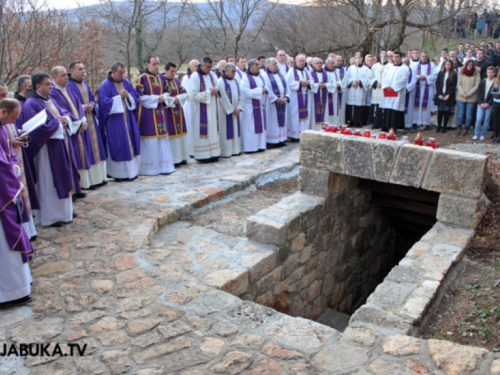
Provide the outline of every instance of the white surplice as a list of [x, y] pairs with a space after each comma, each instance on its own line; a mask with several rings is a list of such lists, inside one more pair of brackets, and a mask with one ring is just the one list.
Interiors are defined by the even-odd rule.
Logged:
[[53, 177], [47, 145], [44, 145], [34, 159], [35, 168], [38, 177], [36, 187], [39, 198], [41, 210], [33, 210], [33, 215], [35, 224], [40, 224], [44, 226], [48, 226], [60, 222], [71, 222], [73, 219], [73, 204], [71, 195], [67, 198], [59, 199], [54, 183]]
[[[333, 114], [327, 111], [327, 121], [331, 124], [341, 126], [345, 124], [346, 101], [347, 97], [347, 89], [346, 84], [343, 78], [345, 75], [345, 68], [342, 67], [338, 68], [334, 68], [333, 72], [327, 71], [328, 81], [327, 87], [328, 91], [332, 93], [333, 109]], [[328, 103], [327, 109], [330, 107]]]
[[[435, 82], [437, 78], [438, 70], [430, 61], [426, 64], [421, 64], [420, 73], [418, 75], [418, 68], [419, 64], [415, 64], [412, 69], [412, 73], [416, 76], [417, 81], [416, 86], [416, 91], [419, 85], [420, 87], [420, 102], [417, 109], [417, 97], [415, 97], [414, 103], [413, 120], [413, 124], [430, 126], [431, 114], [434, 103], [433, 104], [433, 99], [435, 92]], [[425, 93], [425, 85], [428, 84], [429, 93], [428, 94], [427, 108], [423, 108], [423, 101]], [[425, 76], [425, 80], [421, 80], [417, 77], [421, 75]], [[430, 64], [430, 74], [427, 74], [428, 64]]]
[[[191, 103], [189, 97], [189, 93], [188, 96], [183, 104], [183, 107], [186, 127], [187, 137], [187, 142], [188, 152], [190, 156], [194, 155], [193, 142], [192, 138], [191, 113]], [[190, 78], [188, 75], [184, 75], [181, 83], [188, 94], [189, 92], [190, 82]]]
[[[197, 71], [191, 75], [189, 87], [189, 96], [191, 104], [191, 113], [192, 135], [195, 159], [202, 160], [220, 156], [220, 139], [217, 124], [217, 95], [211, 95], [210, 90], [213, 87], [217, 87], [217, 78], [214, 73], [200, 75]], [[200, 130], [200, 103], [206, 104], [207, 118], [207, 134], [201, 134]], [[200, 91], [200, 79], [204, 81], [206, 90], [203, 92]]]
[[[238, 120], [239, 116], [233, 114], [235, 109], [243, 110], [241, 103], [241, 90], [239, 87], [238, 78], [236, 77], [232, 80], [227, 80], [227, 82], [230, 87], [231, 95], [231, 99], [229, 98], [229, 94], [226, 90], [225, 84], [223, 78], [219, 78], [218, 85], [219, 91], [221, 96], [220, 97], [218, 109], [219, 113], [219, 125], [220, 133], [221, 155], [223, 157], [230, 157], [241, 153], [241, 136], [238, 135]], [[230, 114], [232, 116], [233, 124], [232, 131], [233, 129], [233, 137], [228, 140], [227, 118]]]
[[[280, 127], [278, 121], [276, 102], [278, 98], [290, 98], [290, 93], [288, 86], [284, 87], [281, 76], [285, 81], [286, 86], [286, 79], [282, 74], [266, 72], [263, 76], [265, 82], [265, 86], [269, 89], [268, 99], [265, 103], [267, 124], [266, 138], [267, 138], [266, 142], [270, 144], [276, 144], [284, 142], [287, 140], [286, 113], [289, 103], [285, 103], [285, 117], [284, 126]], [[279, 92], [278, 96], [274, 93], [270, 77], [271, 74], [276, 83]]]
[[[288, 137], [296, 140], [300, 139], [301, 132], [309, 129], [311, 110], [312, 106], [308, 96], [309, 87], [304, 87], [299, 83], [302, 81], [311, 81], [309, 74], [305, 68], [302, 71], [292, 67], [287, 74], [287, 85], [290, 91], [290, 101], [289, 105], [290, 109], [290, 119], [288, 123]], [[299, 95], [302, 96], [304, 103], [307, 103], [307, 117], [300, 119], [299, 116]], [[297, 72], [298, 80], [294, 77]]]
[[[241, 102], [243, 109], [242, 113], [240, 114], [242, 131], [242, 148], [244, 152], [253, 152], [266, 149], [266, 128], [265, 124], [266, 120], [265, 113], [265, 103], [268, 99], [268, 95], [262, 93], [265, 82], [262, 75], [252, 76], [256, 83], [256, 87], [251, 89], [248, 74], [245, 74], [241, 81]], [[262, 131], [257, 134], [255, 127], [255, 120], [254, 115], [253, 100], [258, 100], [262, 126]], [[269, 88], [266, 89], [269, 93]]]
[[385, 109], [389, 109], [400, 112], [404, 112], [405, 108], [406, 89], [410, 71], [406, 65], [402, 64], [398, 66], [392, 64], [384, 73], [382, 77], [382, 90], [389, 87], [398, 93], [396, 97], [387, 97], [383, 95], [382, 96], [380, 104], [380, 108]]
[[[348, 87], [347, 94], [347, 104], [354, 106], [366, 106], [366, 99], [367, 91], [369, 88], [371, 77], [371, 70], [364, 65], [360, 67], [355, 65], [351, 65], [344, 76], [344, 85]], [[362, 84], [356, 88], [352, 87], [352, 83], [359, 80]]]

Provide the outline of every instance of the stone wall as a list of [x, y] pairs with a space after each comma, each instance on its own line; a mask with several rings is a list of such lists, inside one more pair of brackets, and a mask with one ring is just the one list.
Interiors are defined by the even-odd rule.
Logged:
[[[247, 292], [243, 297], [291, 315], [317, 319], [327, 307], [346, 313], [353, 313], [366, 299], [399, 259], [394, 260], [398, 251], [395, 241], [397, 237], [378, 207], [370, 203], [371, 192], [357, 188], [358, 178], [337, 174], [324, 173], [301, 167], [299, 178], [304, 192], [299, 192], [283, 199], [275, 205], [249, 218], [247, 222], [247, 235], [250, 240], [277, 245], [276, 257], [265, 267], [260, 266], [250, 273], [250, 281]], [[324, 197], [316, 197], [306, 194], [316, 188], [315, 194]]]

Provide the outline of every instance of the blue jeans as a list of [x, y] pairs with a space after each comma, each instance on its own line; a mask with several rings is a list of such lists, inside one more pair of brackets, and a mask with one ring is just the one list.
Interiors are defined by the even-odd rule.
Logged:
[[457, 125], [464, 125], [468, 127], [470, 126], [472, 122], [473, 112], [477, 103], [466, 102], [458, 101], [457, 99]]
[[[477, 136], [485, 136], [489, 126], [490, 118], [492, 110], [492, 106], [490, 106], [485, 109], [481, 108], [479, 104], [478, 104], [476, 116], [475, 131], [474, 135]], [[482, 130], [480, 133], [481, 125], [482, 123]]]

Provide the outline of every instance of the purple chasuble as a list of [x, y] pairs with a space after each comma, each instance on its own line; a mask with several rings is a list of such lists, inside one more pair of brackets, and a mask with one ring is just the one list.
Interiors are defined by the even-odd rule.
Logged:
[[77, 98], [84, 104], [94, 104], [94, 110], [91, 112], [85, 112], [88, 126], [88, 131], [90, 144], [86, 144], [86, 148], [89, 152], [90, 163], [94, 165], [107, 159], [107, 152], [104, 145], [103, 132], [99, 125], [97, 120], [96, 103], [95, 98], [86, 81], [79, 82], [74, 80], [70, 76], [67, 88], [72, 91]]
[[[231, 113], [226, 115], [226, 135], [228, 141], [234, 139], [234, 132], [233, 113]], [[232, 92], [231, 87], [228, 81], [225, 76], [222, 77], [225, 86], [225, 90], [228, 96], [229, 102], [233, 105], [232, 98]], [[238, 137], [241, 137], [240, 130], [240, 119], [237, 115], [237, 119]], [[240, 98], [240, 90], [239, 85], [237, 81], [233, 79], [236, 85], [238, 92], [238, 98]]]
[[130, 161], [136, 156], [140, 154], [140, 134], [134, 111], [128, 110], [125, 101], [123, 99], [124, 113], [118, 113], [110, 114], [113, 104], [113, 97], [118, 96], [118, 91], [116, 86], [124, 88], [135, 101], [136, 105], [140, 104], [137, 92], [129, 81], [125, 79], [120, 82], [113, 82], [111, 75], [107, 79], [103, 81], [100, 87], [99, 92], [98, 118], [100, 127], [105, 129], [107, 145], [109, 149], [109, 156], [114, 162]]
[[[50, 95], [51, 99], [58, 105], [62, 115], [68, 116], [73, 121], [79, 121], [86, 116], [83, 110], [81, 101], [76, 96], [72, 90], [66, 88], [66, 92], [71, 102], [69, 102], [67, 97], [58, 88], [53, 86]], [[75, 162], [78, 170], [90, 170], [91, 164], [89, 154], [90, 153], [86, 146], [90, 144], [88, 129], [84, 131], [84, 132], [70, 135]]]
[[[263, 123], [260, 100], [256, 99], [250, 99], [252, 100], [252, 104], [254, 120], [254, 126], [255, 134], [259, 134], [263, 133]], [[247, 73], [247, 77], [249, 81], [250, 85], [251, 90], [257, 88], [257, 85], [254, 78], [253, 77], [250, 73]], [[261, 79], [263, 83], [264, 81], [260, 75], [259, 76]]]
[[[208, 138], [208, 125], [207, 104], [205, 103], [200, 103], [200, 138]], [[203, 76], [204, 78], [204, 74], [199, 67], [197, 71], [199, 77], [200, 85], [200, 92], [206, 92], [206, 86]], [[208, 73], [212, 86], [212, 87], [216, 87], [215, 81], [212, 75], [212, 73]], [[218, 127], [218, 120], [217, 125]]]
[[[167, 123], [165, 117], [165, 106], [159, 102], [156, 108], [147, 108], [141, 103], [136, 111], [137, 117], [137, 123], [140, 130], [141, 138], [152, 138], [165, 137], [169, 135], [167, 128]], [[138, 95], [141, 96], [145, 95], [149, 96], [153, 95], [160, 96], [164, 94], [165, 76], [160, 74], [153, 74], [147, 71], [139, 76], [136, 85], [136, 90]]]
[[[184, 114], [182, 106], [178, 103], [175, 107], [165, 107], [166, 120], [168, 132], [170, 138], [177, 137], [188, 134], [187, 133]], [[186, 90], [182, 87], [180, 82], [177, 78], [171, 79], [166, 78], [165, 83], [165, 92], [169, 94], [170, 97], [177, 97], [178, 95], [186, 93]]]
[[[427, 109], [429, 97], [429, 85], [426, 80], [424, 95], [422, 103], [422, 109]], [[420, 82], [418, 82], [416, 89], [414, 108], [418, 110], [419, 108], [420, 110]], [[428, 77], [431, 73], [431, 64], [429, 61], [427, 64], [427, 75]], [[417, 66], [417, 75], [420, 76], [421, 74], [421, 62], [419, 62]]]
[[[277, 112], [278, 126], [283, 128], [285, 125], [286, 103], [279, 103], [275, 102]], [[272, 87], [273, 93], [281, 99], [279, 88], [273, 73], [268, 69], [266, 69]], [[276, 74], [278, 75], [281, 80], [283, 87], [284, 95], [286, 92], [286, 81], [282, 74], [278, 70]]]
[[[293, 68], [294, 72], [294, 77], [295, 81], [299, 81], [299, 87], [297, 92], [298, 102], [299, 116], [299, 120], [300, 120], [304, 121], [308, 119], [308, 95], [307, 91], [310, 89], [308, 87], [306, 93], [302, 93], [302, 87], [300, 84], [300, 79], [296, 67]], [[307, 76], [307, 73], [304, 74]]]
[[[47, 147], [54, 183], [59, 199], [64, 199], [69, 197], [74, 189], [79, 189], [79, 182], [77, 186], [74, 181], [79, 181], [78, 171], [74, 162], [71, 143], [67, 137], [66, 131], [64, 129], [65, 139], [52, 139], [50, 138], [59, 128], [60, 123], [46, 104], [47, 100], [37, 95], [27, 100], [23, 110], [23, 119], [27, 121], [43, 110], [46, 110], [47, 116], [47, 122], [43, 125], [31, 133], [31, 141], [26, 149], [27, 154], [33, 175], [35, 183], [37, 182], [37, 172], [34, 166], [34, 159], [43, 146], [47, 144]], [[60, 112], [58, 105], [54, 103], [55, 108]]]
[[6, 239], [10, 249], [2, 249], [2, 251], [16, 251], [21, 253], [23, 263], [27, 262], [30, 254], [35, 252], [25, 231], [18, 213], [18, 209], [17, 204], [22, 205], [22, 200], [19, 202], [16, 196], [21, 186], [21, 182], [15, 173], [13, 164], [8, 160], [8, 156], [3, 148], [0, 146], [0, 175], [2, 179], [2, 189], [0, 189], [0, 220], [3, 227]]
[[[323, 124], [324, 122], [326, 102], [327, 100], [327, 91], [326, 87], [323, 89], [318, 89], [318, 92], [314, 94], [314, 104], [315, 120], [316, 124]], [[315, 83], [319, 83], [319, 79], [316, 71], [314, 70], [310, 73]], [[326, 71], [322, 69], [322, 83], [326, 83], [328, 79]]]

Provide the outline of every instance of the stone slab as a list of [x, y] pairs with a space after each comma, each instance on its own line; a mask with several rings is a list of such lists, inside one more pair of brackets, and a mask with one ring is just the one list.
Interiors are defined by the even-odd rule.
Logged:
[[332, 193], [333, 189], [333, 180], [331, 172], [324, 171], [312, 169], [304, 167], [299, 167], [299, 181], [300, 191], [306, 194], [323, 197], [328, 197]]
[[439, 199], [438, 208], [436, 217], [440, 221], [469, 228], [476, 228], [484, 215], [489, 201], [483, 193], [479, 200], [450, 194], [442, 193]]
[[398, 142], [386, 140], [379, 140], [371, 144], [371, 150], [373, 174], [373, 178], [378, 181], [383, 182], [389, 182], [390, 177], [396, 160], [398, 152], [401, 142]]
[[371, 152], [372, 146], [376, 141], [374, 140], [362, 137], [344, 137], [342, 140], [345, 173], [352, 176], [368, 179], [373, 179], [372, 162]]
[[278, 245], [283, 245], [286, 240], [286, 224], [282, 223], [256, 215], [257, 216], [252, 216], [247, 219], [246, 227], [246, 231], [248, 239], [258, 241], [264, 243]]
[[479, 198], [482, 193], [484, 183], [487, 161], [486, 156], [445, 149], [437, 149], [433, 153], [425, 180], [422, 185], [424, 189], [457, 195], [472, 198]]
[[345, 172], [344, 161], [342, 151], [342, 136], [335, 134], [308, 130], [301, 133], [300, 148], [300, 162], [301, 166], [309, 168], [322, 170], [344, 174]]
[[390, 183], [420, 188], [424, 176], [431, 156], [433, 151], [431, 148], [427, 147], [418, 146], [410, 144], [406, 144], [400, 147], [396, 162], [390, 178]]

